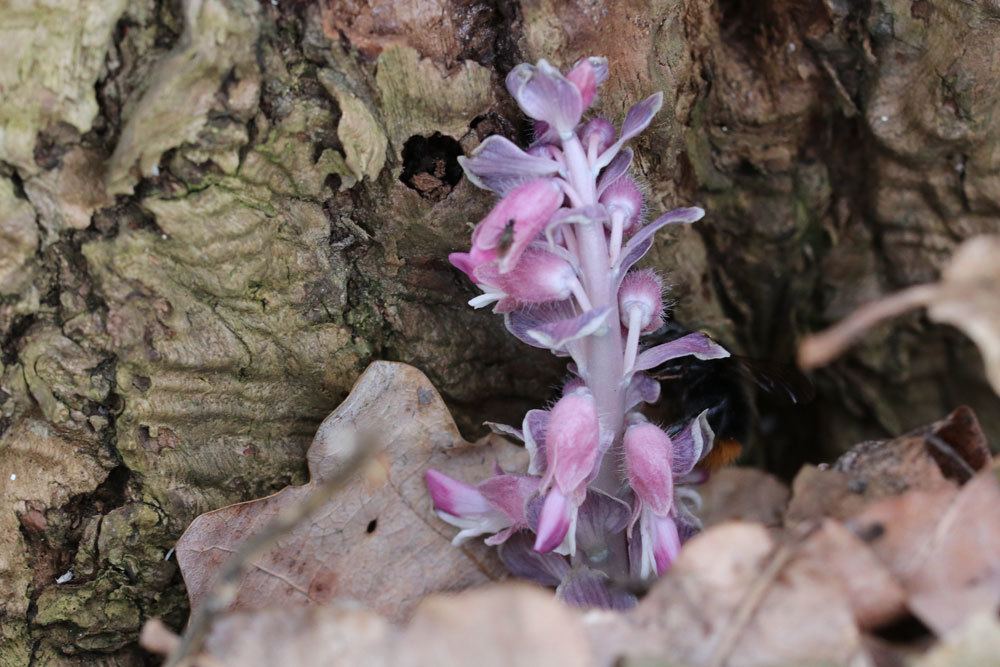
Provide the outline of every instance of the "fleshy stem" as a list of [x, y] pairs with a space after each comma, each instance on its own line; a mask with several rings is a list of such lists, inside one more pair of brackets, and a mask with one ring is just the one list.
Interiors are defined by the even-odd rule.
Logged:
[[[618, 469], [624, 420], [624, 390], [623, 385], [624, 353], [617, 299], [608, 246], [603, 225], [591, 223], [576, 226], [576, 231], [583, 282], [593, 308], [611, 307], [613, 313], [604, 332], [587, 338], [584, 355], [585, 379], [595, 399], [602, 427], [615, 434], [612, 443], [602, 460], [601, 467], [592, 486], [614, 497], [620, 494], [622, 482]], [[570, 183], [580, 197], [582, 206], [597, 204], [596, 172], [575, 133], [561, 138]], [[601, 566], [612, 579], [625, 577], [628, 571], [628, 553], [624, 533], [611, 537], [613, 543], [608, 545], [610, 556]]]

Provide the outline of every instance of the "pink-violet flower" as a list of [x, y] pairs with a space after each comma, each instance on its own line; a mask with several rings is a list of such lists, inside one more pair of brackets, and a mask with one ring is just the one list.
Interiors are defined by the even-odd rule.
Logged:
[[575, 551], [575, 527], [578, 509], [585, 499], [587, 482], [593, 473], [599, 456], [601, 430], [595, 399], [587, 388], [579, 388], [560, 398], [550, 412], [546, 437], [546, 470], [541, 486], [546, 495], [539, 519], [535, 549], [541, 552], [551, 551], [567, 540], [567, 550], [572, 555]]
[[516, 530], [527, 527], [526, 504], [529, 498], [537, 493], [539, 482], [537, 478], [525, 475], [499, 474], [473, 486], [452, 478], [434, 469], [428, 469], [425, 473], [425, 480], [432, 499], [435, 511], [440, 518], [460, 529], [451, 543], [457, 545], [473, 537], [487, 534], [486, 543], [493, 545], [502, 543]]

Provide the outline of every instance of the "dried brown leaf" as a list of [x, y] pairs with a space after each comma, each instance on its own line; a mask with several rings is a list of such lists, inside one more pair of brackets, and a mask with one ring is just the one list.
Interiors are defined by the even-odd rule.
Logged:
[[729, 520], [756, 521], [768, 526], [780, 526], [790, 495], [788, 487], [772, 475], [758, 469], [742, 468], [725, 468], [713, 474], [707, 483], [699, 489], [703, 502], [699, 515], [706, 528]]
[[915, 492], [882, 501], [868, 508], [848, 524], [857, 534], [868, 537], [869, 544], [905, 588], [910, 610], [940, 636], [956, 628], [973, 615], [980, 612], [996, 613], [1000, 602], [1000, 515], [996, 512], [1000, 502], [1000, 484], [992, 470], [980, 474], [958, 491], [945, 489], [934, 492]]
[[230, 614], [217, 625], [206, 643], [207, 655], [222, 664], [243, 667], [272, 667], [279, 664], [300, 667], [356, 666], [434, 667], [533, 667], [537, 665], [569, 665], [587, 667], [595, 664], [578, 613], [555, 600], [551, 594], [524, 584], [501, 584], [453, 595], [431, 596], [420, 605], [408, 627], [398, 628], [369, 611], [341, 606], [266, 610]]
[[580, 619], [580, 614], [557, 600], [549, 592], [537, 587], [523, 584], [505, 584], [467, 592], [456, 596], [433, 596], [420, 605], [404, 635], [402, 645], [405, 650], [397, 658], [399, 665], [454, 667], [473, 665], [477, 667], [534, 667], [538, 665], [569, 665], [585, 667], [595, 664]]
[[587, 625], [604, 663], [618, 656], [676, 661], [688, 665], [726, 665], [730, 667], [784, 664], [845, 664], [862, 653], [860, 638], [846, 594], [828, 579], [799, 580], [793, 568], [797, 544], [780, 545], [763, 525], [733, 522], [714, 527], [689, 542], [667, 576], [659, 581], [631, 615], [615, 616], [603, 615]]
[[321, 424], [308, 454], [312, 482], [300, 487], [289, 487], [270, 497], [227, 507], [197, 517], [177, 544], [177, 556], [193, 605], [197, 605], [212, 585], [219, 567], [245, 537], [257, 532], [284, 507], [303, 501], [317, 481], [334, 472], [344, 459], [344, 448], [356, 432], [371, 434], [381, 445], [380, 461], [386, 471], [382, 482], [373, 484], [358, 477], [307, 522], [282, 539], [243, 573], [234, 605], [235, 609], [258, 609], [273, 605], [324, 603], [336, 597], [350, 597], [393, 619], [403, 619], [425, 594], [446, 590], [460, 590], [503, 577], [504, 571], [493, 551], [478, 543], [468, 543], [461, 548], [450, 546], [452, 531], [433, 515], [421, 473], [432, 466], [460, 479], [475, 480], [488, 476], [497, 461], [507, 469], [524, 468], [525, 450], [493, 436], [476, 445], [463, 441], [440, 397], [422, 372], [404, 364], [377, 361], [368, 368], [345, 401]]
[[863, 629], [873, 628], [886, 624], [903, 613], [906, 599], [903, 589], [885, 566], [864, 542], [839, 522], [827, 519], [799, 548], [786, 576], [788, 580], [806, 589], [819, 581], [839, 589], [846, 599], [859, 626]]
[[989, 453], [985, 445], [985, 438], [971, 410], [960, 407], [944, 419], [891, 440], [861, 442], [843, 455], [831, 468], [802, 467], [793, 483], [792, 496], [785, 519], [787, 525], [807, 520], [828, 517], [846, 519], [856, 514], [871, 502], [913, 490], [930, 491], [953, 488], [956, 482], [963, 482], [989, 461]]
[[272, 667], [279, 665], [302, 667], [325, 667], [361, 665], [379, 667], [392, 665], [390, 653], [398, 632], [382, 617], [370, 611], [343, 605], [263, 610], [231, 613], [218, 622], [207, 639], [204, 653], [224, 665], [237, 667]]

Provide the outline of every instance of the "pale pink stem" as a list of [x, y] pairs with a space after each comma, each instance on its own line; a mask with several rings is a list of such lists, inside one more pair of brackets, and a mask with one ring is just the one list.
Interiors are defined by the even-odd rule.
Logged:
[[[603, 224], [580, 224], [576, 230], [584, 286], [594, 308], [609, 306], [613, 309], [608, 320], [611, 324], [603, 332], [589, 336], [583, 344], [587, 384], [594, 396], [602, 426], [615, 434], [611, 449], [603, 458], [600, 469], [593, 483], [595, 488], [611, 495], [618, 495], [622, 484], [618, 463], [621, 458], [620, 453], [624, 416], [623, 363], [623, 344], [615, 290], [609, 257], [609, 251]], [[597, 204], [596, 174], [588, 160], [581, 143], [575, 133], [561, 138], [570, 182], [585, 205]], [[612, 577], [626, 576], [627, 570], [627, 547], [623, 535], [609, 539], [610, 558], [601, 567]]]
[[584, 206], [584, 200], [582, 196], [572, 184], [562, 179], [557, 179], [557, 181], [565, 193], [569, 198], [573, 206], [578, 208]]
[[610, 249], [610, 262], [612, 265], [616, 264], [621, 250], [623, 236], [624, 222], [624, 212], [620, 209], [614, 209], [611, 214], [612, 225], [609, 243]]
[[575, 234], [571, 225], [563, 225], [561, 229], [566, 249], [576, 257], [579, 257], [579, 249]]
[[582, 311], [586, 312], [592, 309], [592, 305], [588, 296], [583, 286], [578, 280], [574, 280], [571, 284], [571, 290], [573, 295], [576, 299]]
[[625, 344], [624, 367], [624, 372], [626, 375], [630, 373], [634, 365], [638, 350], [639, 337], [641, 332], [641, 318], [642, 314], [639, 308], [632, 307], [629, 312], [627, 340]]
[[597, 158], [600, 138], [595, 132], [590, 138], [587, 150], [587, 161], [592, 166]]

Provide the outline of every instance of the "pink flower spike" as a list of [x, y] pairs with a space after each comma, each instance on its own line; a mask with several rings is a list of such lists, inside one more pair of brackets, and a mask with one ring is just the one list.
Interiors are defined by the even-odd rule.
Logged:
[[[570, 532], [573, 525], [577, 508], [571, 505], [566, 497], [557, 489], [553, 489], [548, 493], [540, 514], [534, 550], [540, 553], [548, 553], [560, 546], [569, 535], [569, 542], [573, 542]], [[574, 551], [575, 544], [569, 546], [570, 554]]]
[[577, 505], [582, 502], [587, 480], [593, 470], [598, 457], [600, 442], [600, 427], [595, 399], [590, 391], [584, 388], [562, 397], [551, 410], [546, 439], [547, 470], [545, 484], [553, 482], [562, 493], [572, 497]]
[[579, 60], [565, 76], [576, 86], [580, 93], [583, 109], [589, 108], [596, 97], [597, 88], [608, 78], [608, 66], [607, 59], [602, 57], [590, 57]]
[[631, 575], [639, 579], [645, 579], [664, 574], [676, 559], [681, 547], [680, 534], [676, 520], [671, 516], [658, 516], [646, 508], [642, 510], [639, 522], [639, 530], [629, 538], [629, 555]]
[[625, 459], [629, 483], [643, 505], [658, 515], [665, 516], [670, 511], [673, 500], [673, 485], [672, 462], [673, 446], [667, 433], [658, 427], [648, 422], [640, 422], [627, 427], [624, 437]]

